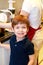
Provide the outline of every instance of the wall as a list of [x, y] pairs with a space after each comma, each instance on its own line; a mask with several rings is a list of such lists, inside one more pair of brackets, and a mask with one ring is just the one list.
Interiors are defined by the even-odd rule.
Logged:
[[21, 8], [23, 1], [24, 0], [16, 0], [15, 6], [16, 10], [17, 13]]
[[[21, 9], [22, 4], [23, 0], [14, 0], [16, 1], [13, 5], [14, 8], [15, 6], [16, 14], [19, 10], [20, 9]], [[8, 0], [0, 0], [0, 10], [3, 9], [7, 9], [8, 7]]]
[[8, 7], [8, 0], [0, 0], [0, 10], [3, 9], [9, 8]]

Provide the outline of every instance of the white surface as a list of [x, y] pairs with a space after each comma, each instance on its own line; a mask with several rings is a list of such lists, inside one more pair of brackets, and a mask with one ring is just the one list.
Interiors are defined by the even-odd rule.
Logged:
[[9, 50], [4, 48], [0, 47], [0, 65], [9, 65], [10, 57], [10, 48]]

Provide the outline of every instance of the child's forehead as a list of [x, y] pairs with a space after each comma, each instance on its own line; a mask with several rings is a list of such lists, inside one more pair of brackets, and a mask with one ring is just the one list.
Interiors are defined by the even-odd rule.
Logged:
[[19, 22], [19, 23], [15, 25], [26, 25], [26, 23], [22, 23]]

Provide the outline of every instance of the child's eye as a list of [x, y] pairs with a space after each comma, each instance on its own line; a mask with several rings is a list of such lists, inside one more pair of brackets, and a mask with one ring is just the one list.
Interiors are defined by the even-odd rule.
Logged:
[[18, 29], [19, 29], [19, 27], [15, 27]]
[[27, 27], [23, 27], [21, 28], [25, 28]]

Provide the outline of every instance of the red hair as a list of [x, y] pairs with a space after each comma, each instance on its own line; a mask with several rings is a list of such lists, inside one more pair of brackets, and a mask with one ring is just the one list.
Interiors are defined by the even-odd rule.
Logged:
[[21, 15], [17, 15], [13, 18], [12, 23], [12, 27], [15, 28], [13, 27], [19, 23], [24, 24], [24, 22], [27, 26], [28, 29], [29, 27], [29, 22], [27, 18], [25, 16]]

